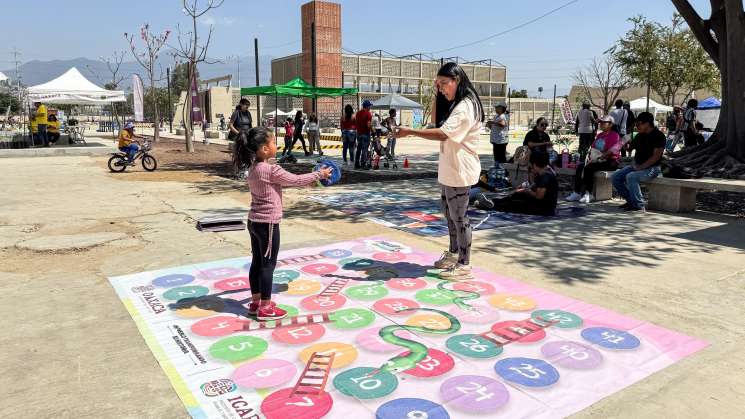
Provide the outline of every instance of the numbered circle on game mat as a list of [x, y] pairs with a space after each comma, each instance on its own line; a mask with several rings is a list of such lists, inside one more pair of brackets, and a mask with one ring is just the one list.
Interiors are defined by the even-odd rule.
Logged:
[[321, 283], [315, 280], [301, 279], [293, 281], [288, 284], [288, 290], [285, 292], [290, 295], [306, 295], [315, 294], [319, 292], [322, 287]]
[[492, 325], [491, 329], [493, 333], [514, 342], [526, 344], [537, 342], [545, 338], [547, 332], [538, 325], [528, 321], [519, 321], [509, 320], [496, 323]]
[[511, 311], [528, 311], [534, 309], [536, 306], [536, 302], [532, 299], [528, 297], [519, 295], [507, 294], [500, 293], [489, 297], [488, 302], [495, 307]]
[[261, 359], [245, 363], [235, 369], [231, 377], [234, 382], [245, 388], [266, 388], [278, 386], [289, 382], [295, 375], [297, 371], [297, 367], [291, 362], [279, 359]]
[[276, 341], [291, 345], [300, 344], [305, 344], [313, 342], [321, 338], [325, 333], [325, 327], [321, 324], [307, 324], [305, 325], [301, 325], [289, 326], [276, 329], [272, 332], [272, 336]]
[[338, 259], [346, 258], [352, 255], [352, 252], [348, 250], [344, 249], [330, 249], [332, 250], [328, 250], [321, 252], [322, 256], [327, 258]]
[[493, 324], [499, 317], [499, 313], [486, 305], [481, 303], [474, 303], [466, 302], [471, 307], [468, 309], [463, 309], [459, 307], [455, 307], [454, 309], [450, 310], [461, 322], [475, 324]]
[[379, 264], [380, 263], [376, 261], [368, 258], [353, 257], [340, 260], [339, 263], [342, 269], [356, 271], [363, 271]]
[[[400, 350], [402, 347], [387, 342], [379, 335], [381, 327], [374, 327], [362, 331], [356, 338], [356, 343], [363, 348], [375, 352], [390, 352]], [[393, 332], [396, 336], [407, 339], [415, 339], [415, 335], [400, 327]]]
[[348, 288], [344, 291], [345, 295], [354, 300], [371, 301], [377, 300], [384, 297], [388, 294], [388, 290], [384, 286], [378, 285], [360, 285]]
[[452, 325], [449, 319], [445, 315], [434, 313], [425, 313], [412, 316], [404, 323], [409, 326], [416, 326], [428, 329], [443, 330], [450, 329]]
[[243, 289], [250, 289], [249, 279], [246, 275], [242, 277], [237, 277], [229, 278], [218, 281], [212, 285], [219, 290], [228, 291]]
[[347, 309], [339, 310], [329, 315], [329, 318], [333, 323], [336, 328], [345, 329], [359, 329], [368, 326], [374, 322], [375, 318], [375, 314], [370, 310], [359, 308], [349, 308]]
[[416, 300], [425, 304], [438, 305], [445, 305], [450, 304], [454, 301], [452, 300], [458, 296], [451, 291], [447, 290], [433, 289], [426, 289], [418, 291], [415, 295]]
[[580, 343], [569, 341], [558, 341], [547, 343], [541, 348], [541, 352], [547, 360], [562, 367], [586, 370], [598, 367], [603, 362], [603, 356], [599, 351], [589, 346]]
[[489, 377], [474, 375], [462, 375], [447, 379], [440, 387], [440, 393], [445, 404], [466, 412], [491, 412], [503, 406], [508, 402], [510, 397], [509, 392], [506, 386], [500, 382]]
[[194, 276], [186, 274], [169, 274], [171, 275], [166, 275], [155, 278], [152, 282], [153, 285], [163, 288], [167, 288], [184, 285], [192, 282], [196, 279]]
[[176, 301], [186, 298], [195, 298], [203, 296], [209, 294], [209, 288], [201, 286], [184, 286], [170, 289], [163, 294], [163, 298]]
[[446, 347], [450, 350], [456, 353], [467, 357], [483, 359], [495, 357], [503, 352], [502, 346], [500, 346], [482, 336], [474, 334], [465, 334], [451, 337], [446, 341]]
[[372, 258], [379, 261], [390, 262], [394, 262], [401, 261], [406, 259], [406, 255], [400, 252], [379, 252], [372, 255]]
[[211, 280], [215, 280], [227, 278], [235, 276], [240, 273], [240, 269], [229, 267], [221, 267], [217, 268], [199, 270], [198, 276], [200, 279]]
[[287, 318], [295, 317], [299, 314], [299, 310], [295, 307], [290, 305], [282, 304], [277, 304], [277, 307], [287, 312], [286, 317]]
[[292, 270], [276, 270], [273, 275], [273, 282], [275, 283], [282, 284], [290, 282], [295, 280], [301, 276], [299, 272]]
[[346, 303], [347, 299], [342, 295], [337, 294], [328, 296], [312, 295], [305, 298], [301, 301], [301, 306], [306, 309], [312, 311], [330, 311], [341, 307]]
[[377, 368], [365, 367], [358, 367], [339, 373], [333, 380], [334, 385], [342, 394], [359, 399], [373, 399], [383, 397], [392, 393], [398, 387], [398, 380], [396, 376], [386, 371], [381, 371]]
[[[417, 363], [415, 367], [404, 371], [405, 374], [421, 378], [435, 377], [446, 373], [453, 369], [454, 365], [454, 359], [448, 354], [435, 348], [429, 348], [426, 357]], [[409, 351], [399, 354], [399, 356], [406, 356], [411, 353]]]
[[494, 367], [497, 374], [504, 379], [517, 384], [529, 387], [544, 387], [549, 386], [555, 383], [559, 380], [559, 373], [551, 364], [539, 359], [515, 357], [503, 359], [497, 362]]
[[191, 327], [192, 332], [200, 336], [211, 337], [224, 336], [243, 330], [244, 326], [247, 322], [234, 316], [217, 316], [200, 320], [194, 323]]
[[377, 419], [450, 419], [450, 416], [443, 406], [428, 400], [416, 398], [400, 398], [382, 404], [377, 410], [375, 414]]
[[607, 349], [626, 350], [634, 349], [640, 346], [640, 340], [635, 336], [627, 332], [615, 329], [602, 327], [594, 327], [590, 328], [582, 329], [581, 336], [586, 340]]
[[385, 282], [389, 288], [396, 290], [405, 291], [413, 291], [421, 289], [427, 287], [427, 282], [419, 278], [393, 278]]
[[216, 311], [206, 310], [195, 307], [188, 308], [184, 308], [173, 310], [173, 311], [177, 316], [185, 318], [195, 318], [206, 317], [214, 315]]
[[307, 265], [301, 268], [302, 271], [309, 274], [319, 275], [323, 275], [335, 272], [338, 268], [338, 266], [334, 264], [320, 263], [316, 263], [318, 264], [313, 264]]
[[582, 325], [583, 321], [580, 317], [573, 313], [560, 310], [537, 310], [530, 314], [532, 318], [541, 321], [557, 322], [552, 324], [552, 327], [565, 328], [574, 328]]
[[453, 285], [453, 290], [460, 291], [465, 291], [478, 293], [480, 296], [484, 296], [493, 294], [497, 291], [494, 286], [488, 283], [479, 281], [465, 281], [461, 282], [458, 282]]
[[266, 419], [286, 419], [290, 418], [303, 419], [317, 419], [326, 415], [331, 409], [333, 405], [333, 400], [329, 393], [323, 392], [317, 395], [313, 394], [296, 394], [290, 398], [293, 388], [286, 388], [275, 392], [271, 394], [262, 401], [261, 406], [261, 411]]
[[347, 343], [333, 342], [325, 342], [315, 344], [304, 349], [300, 352], [299, 357], [304, 364], [307, 363], [311, 356], [314, 352], [320, 355], [330, 355], [334, 352], [335, 356], [332, 364], [332, 368], [342, 368], [350, 364], [355, 361], [358, 355], [358, 352], [355, 347]]
[[385, 315], [405, 315], [410, 314], [410, 310], [406, 309], [414, 309], [420, 307], [418, 303], [412, 300], [401, 298], [387, 298], [378, 301], [373, 304], [373, 309]]
[[241, 361], [254, 358], [266, 351], [268, 344], [264, 339], [252, 336], [234, 336], [222, 339], [210, 346], [209, 351], [214, 358], [230, 361]]

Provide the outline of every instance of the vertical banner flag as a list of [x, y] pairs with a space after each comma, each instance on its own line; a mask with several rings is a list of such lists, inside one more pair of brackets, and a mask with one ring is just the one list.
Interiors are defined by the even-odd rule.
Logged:
[[132, 83], [133, 89], [133, 100], [135, 120], [137, 122], [144, 122], [144, 89], [142, 79], [136, 74], [134, 74]]
[[203, 118], [198, 91], [196, 77], [196, 73], [192, 79], [191, 87], [192, 105], [192, 123], [201, 123], [203, 120]]
[[568, 100], [566, 98], [561, 102], [560, 106], [562, 117], [563, 120], [565, 124], [570, 124], [574, 122], [574, 117], [572, 111], [571, 106]]

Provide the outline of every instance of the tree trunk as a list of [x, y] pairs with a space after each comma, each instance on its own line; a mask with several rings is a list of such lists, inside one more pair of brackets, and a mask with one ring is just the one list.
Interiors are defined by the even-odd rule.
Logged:
[[193, 117], [192, 108], [193, 107], [192, 100], [192, 85], [194, 74], [194, 65], [189, 63], [188, 75], [189, 79], [188, 84], [188, 89], [186, 93], [185, 102], [183, 109], [183, 116], [182, 120], [185, 127], [185, 137], [186, 151], [190, 153], [194, 152], [193, 137], [193, 126], [192, 115]]
[[[745, 174], [745, 100], [745, 57], [745, 17], [741, 0], [712, 0], [712, 14], [710, 19], [705, 21], [700, 18], [687, 0], [672, 0], [674, 4], [721, 72], [721, 84], [722, 102], [718, 124], [709, 142], [701, 146], [689, 148], [673, 154], [672, 166], [676, 166], [691, 174], [699, 176], [730, 177], [737, 177]], [[715, 34], [713, 38], [711, 32]]]
[[158, 142], [160, 137], [159, 136], [159, 112], [157, 104], [157, 97], [155, 88], [155, 84], [154, 77], [151, 72], [150, 80], [151, 100], [153, 105], [154, 111], [154, 122], [153, 129], [154, 127], [153, 141]]

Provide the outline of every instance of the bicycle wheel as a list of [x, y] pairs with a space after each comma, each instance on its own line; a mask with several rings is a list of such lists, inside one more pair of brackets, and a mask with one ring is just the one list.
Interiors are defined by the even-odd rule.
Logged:
[[120, 156], [112, 156], [108, 161], [108, 167], [111, 172], [123, 172], [126, 168], [126, 160]]
[[152, 171], [156, 170], [157, 166], [157, 161], [153, 156], [149, 155], [144, 155], [142, 158], [142, 162], [143, 168], [147, 171]]

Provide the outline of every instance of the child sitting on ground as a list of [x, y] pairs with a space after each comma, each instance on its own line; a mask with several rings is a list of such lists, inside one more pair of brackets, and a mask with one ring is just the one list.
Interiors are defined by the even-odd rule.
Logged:
[[236, 140], [234, 159], [236, 167], [249, 167], [247, 181], [251, 194], [251, 206], [248, 218], [248, 229], [251, 237], [252, 259], [249, 274], [249, 280], [252, 297], [248, 311], [249, 315], [256, 315], [259, 321], [276, 320], [285, 317], [287, 313], [271, 301], [273, 275], [276, 265], [280, 242], [280, 233], [279, 224], [282, 218], [282, 188], [289, 186], [308, 186], [319, 180], [329, 178], [332, 172], [331, 168], [323, 168], [316, 172], [302, 175], [296, 175], [286, 171], [278, 165], [268, 161], [276, 155], [277, 148], [273, 132], [264, 127], [254, 127]]

